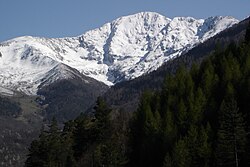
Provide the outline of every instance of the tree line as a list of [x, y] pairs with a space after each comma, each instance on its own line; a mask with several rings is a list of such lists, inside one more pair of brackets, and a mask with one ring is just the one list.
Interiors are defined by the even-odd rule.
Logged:
[[63, 130], [59, 129], [54, 119], [49, 127], [42, 130], [39, 138], [31, 143], [29, 155], [26, 162], [26, 166], [135, 166], [147, 166], [151, 167], [158, 166], [168, 167], [223, 166], [250, 166], [250, 138], [249, 133], [250, 121], [249, 104], [250, 98], [250, 28], [248, 28], [244, 42], [239, 45], [232, 43], [226, 49], [222, 49], [218, 46], [210, 56], [199, 65], [195, 64], [188, 70], [184, 66], [180, 67], [174, 75], [167, 75], [161, 90], [157, 92], [147, 91], [142, 95], [139, 106], [133, 114], [116, 111], [107, 106], [102, 98], [97, 99], [94, 115], [81, 115], [76, 119], [65, 123]]

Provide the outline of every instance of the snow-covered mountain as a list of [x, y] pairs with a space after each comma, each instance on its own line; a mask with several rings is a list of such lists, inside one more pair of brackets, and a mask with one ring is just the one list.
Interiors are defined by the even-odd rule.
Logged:
[[42, 85], [51, 83], [59, 79], [64, 79], [71, 78], [74, 74], [68, 70], [68, 66], [76, 69], [81, 73], [87, 76], [91, 77], [108, 85], [112, 85], [120, 81], [133, 79], [151, 71], [155, 70], [165, 62], [176, 57], [182, 53], [238, 22], [236, 18], [218, 16], [205, 19], [197, 19], [190, 17], [178, 17], [171, 19], [156, 13], [148, 12], [145, 12], [119, 18], [96, 29], [87, 32], [77, 37], [57, 38], [45, 38], [26, 36], [13, 39], [0, 43], [0, 85], [5, 92], [9, 90], [16, 90], [21, 91], [27, 94], [36, 94], [38, 87]]

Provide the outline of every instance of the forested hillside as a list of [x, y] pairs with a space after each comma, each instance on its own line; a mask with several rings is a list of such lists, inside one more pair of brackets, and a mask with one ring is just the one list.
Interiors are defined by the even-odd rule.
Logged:
[[162, 66], [157, 70], [130, 81], [122, 82], [117, 84], [112, 87], [107, 92], [104, 96], [106, 102], [113, 107], [121, 109], [122, 108], [126, 111], [134, 111], [138, 105], [140, 97], [145, 90], [161, 90], [164, 80], [167, 74], [175, 74], [177, 69], [184, 65], [186, 68], [190, 69], [193, 63], [200, 64], [205, 58], [209, 56], [211, 52], [213, 52], [216, 47], [220, 46], [221, 49], [224, 48], [232, 42], [233, 42], [237, 45], [244, 39], [246, 28], [250, 19], [249, 18], [240, 22], [240, 23], [229, 28], [201, 44], [195, 47], [186, 53], [175, 59], [169, 61]]
[[190, 69], [180, 65], [175, 74], [170, 74], [165, 78], [163, 86], [160, 91], [148, 91], [144, 92], [140, 100], [139, 106], [131, 117], [130, 113], [113, 110], [105, 103], [103, 99], [98, 98], [93, 115], [81, 115], [76, 119], [66, 123], [63, 130], [59, 129], [55, 120], [53, 120], [50, 126], [43, 129], [38, 139], [32, 142], [30, 149], [30, 153], [26, 162], [26, 166], [123, 166], [148, 166], [152, 167], [159, 166], [189, 167], [214, 166], [250, 166], [250, 143], [249, 129], [250, 125], [250, 114], [249, 112], [250, 104], [250, 25], [249, 25], [243, 42], [237, 45], [233, 42], [227, 48], [219, 47], [199, 65], [193, 64]]
[[189, 73], [183, 68], [179, 68], [175, 76], [168, 76], [165, 80], [163, 90], [158, 93], [145, 93], [142, 98], [132, 128], [132, 143], [133, 153], [131, 157], [131, 163], [136, 166], [221, 166], [236, 166], [237, 163], [240, 166], [248, 166], [250, 161], [249, 156], [249, 138], [248, 134], [250, 122], [249, 106], [250, 94], [249, 90], [250, 66], [250, 46], [244, 44], [238, 47], [232, 44], [224, 51], [217, 50], [209, 59], [202, 62], [200, 67], [193, 65]]
[[95, 103], [96, 98], [104, 93], [108, 88], [106, 85], [93, 79], [79, 74], [83, 78], [77, 77], [73, 78], [75, 79], [61, 80], [54, 83], [41, 88], [38, 92], [39, 96], [45, 98], [37, 98], [37, 100], [41, 105], [46, 106], [44, 113], [44, 118], [50, 120], [55, 116], [60, 124], [69, 120], [74, 119], [82, 113], [83, 113]]

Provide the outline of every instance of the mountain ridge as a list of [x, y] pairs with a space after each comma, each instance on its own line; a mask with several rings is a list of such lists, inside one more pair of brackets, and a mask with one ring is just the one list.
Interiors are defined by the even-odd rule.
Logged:
[[155, 70], [160, 67], [163, 63], [178, 56], [211, 37], [239, 21], [231, 17], [225, 17], [219, 16], [206, 19], [195, 19], [191, 17], [178, 17], [171, 19], [154, 12], [142, 12], [133, 15], [125, 16], [119, 18], [96, 29], [88, 31], [81, 35], [76, 37], [56, 38], [47, 38], [26, 36], [16, 38], [0, 43], [0, 51], [2, 56], [0, 58], [1, 71], [0, 82], [3, 87], [12, 90], [16, 89], [27, 94], [36, 94], [41, 80], [45, 79], [48, 72], [60, 64], [64, 64], [77, 70], [84, 75], [88, 76], [104, 83], [110, 86], [125, 80], [130, 80]]
[[198, 65], [205, 59], [209, 57], [212, 52], [219, 46], [222, 48], [228, 47], [228, 45], [232, 43], [238, 45], [244, 40], [247, 26], [249, 25], [250, 17], [246, 18], [248, 19], [243, 20], [237, 24], [223, 31], [218, 34], [195, 47], [191, 49], [186, 53], [183, 54], [175, 59], [167, 62], [160, 67], [156, 70], [148, 74], [144, 75], [132, 80], [119, 83], [110, 88], [103, 96], [106, 102], [113, 108], [119, 109], [123, 111], [133, 111], [137, 108], [139, 103], [139, 99], [143, 92], [148, 91], [160, 91], [163, 84], [164, 80], [168, 74], [175, 74], [176, 70], [182, 66], [184, 66], [189, 70], [194, 63]]

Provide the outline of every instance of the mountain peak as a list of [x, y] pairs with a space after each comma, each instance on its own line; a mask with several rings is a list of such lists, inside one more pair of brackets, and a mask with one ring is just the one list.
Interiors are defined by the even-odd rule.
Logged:
[[63, 74], [66, 69], [62, 68], [55, 70], [62, 66], [56, 66], [59, 64], [66, 65], [77, 70], [82, 74], [91, 77], [108, 85], [112, 85], [120, 81], [133, 79], [151, 71], [155, 70], [165, 62], [178, 56], [183, 52], [188, 50], [234, 24], [239, 21], [231, 17], [224, 17], [218, 16], [205, 19], [197, 19], [190, 17], [177, 17], [170, 19], [164, 16], [154, 12], [142, 12], [132, 15], [121, 17], [97, 29], [91, 30], [78, 37], [66, 38], [43, 38], [27, 36], [13, 39], [0, 44], [0, 51], [2, 56], [0, 58], [0, 84], [8, 88], [24, 90], [27, 87], [32, 87], [31, 92], [35, 93], [35, 88], [41, 84], [41, 79], [49, 75], [51, 71]]
[[148, 11], [144, 12], [141, 12], [125, 16], [123, 16], [117, 19], [126, 18], [144, 18], [142, 19], [147, 18], [155, 18], [162, 17], [166, 18], [166, 17], [156, 12], [153, 12]]

